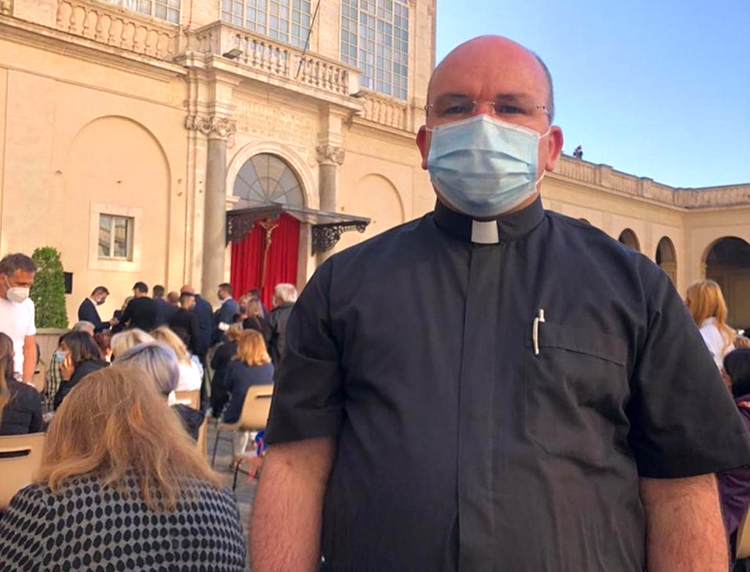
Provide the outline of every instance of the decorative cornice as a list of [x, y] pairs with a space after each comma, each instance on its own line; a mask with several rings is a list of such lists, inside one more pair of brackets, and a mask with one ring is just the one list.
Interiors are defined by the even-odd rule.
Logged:
[[203, 117], [195, 115], [186, 116], [185, 125], [185, 129], [198, 131], [207, 136], [212, 138], [231, 139], [235, 134], [237, 130], [237, 122], [233, 119], [219, 116]]
[[314, 225], [312, 229], [312, 254], [328, 252], [333, 249], [338, 242], [342, 234], [347, 231], [356, 230], [360, 233], [364, 233], [368, 223], [358, 222], [345, 222], [342, 223]]
[[0, 0], [0, 15], [12, 15], [13, 9], [13, 4], [12, 0]]
[[321, 144], [316, 147], [317, 159], [318, 163], [330, 165], [342, 165], [345, 158], [345, 152], [342, 147], [328, 144]]

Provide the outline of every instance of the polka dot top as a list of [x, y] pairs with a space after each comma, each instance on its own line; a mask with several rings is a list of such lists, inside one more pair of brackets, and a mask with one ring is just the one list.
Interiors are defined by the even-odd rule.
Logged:
[[71, 571], [114, 572], [121, 571], [244, 572], [246, 568], [246, 545], [236, 500], [229, 489], [217, 489], [201, 481], [190, 479], [185, 486], [186, 495], [171, 512], [154, 512], [141, 500], [135, 479], [129, 478], [120, 492], [107, 488], [102, 489], [95, 475], [85, 475], [68, 480], [56, 496], [45, 485], [30, 485], [17, 493], [0, 520], [0, 570], [7, 572], [35, 570], [41, 572]]

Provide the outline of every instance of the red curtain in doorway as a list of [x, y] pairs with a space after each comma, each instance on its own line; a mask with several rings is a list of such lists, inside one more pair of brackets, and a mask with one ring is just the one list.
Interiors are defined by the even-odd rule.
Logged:
[[237, 299], [255, 287], [261, 290], [261, 298], [266, 307], [270, 308], [273, 289], [276, 284], [284, 282], [296, 284], [299, 248], [300, 222], [294, 218], [284, 213], [278, 218], [278, 224], [271, 233], [271, 244], [267, 256], [266, 276], [263, 285], [261, 281], [264, 253], [266, 242], [266, 232], [260, 221], [256, 221], [252, 231], [242, 241], [232, 242], [230, 280]]

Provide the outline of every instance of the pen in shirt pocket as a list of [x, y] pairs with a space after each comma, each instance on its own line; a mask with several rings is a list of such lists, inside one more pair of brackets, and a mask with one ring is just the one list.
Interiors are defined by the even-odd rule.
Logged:
[[534, 351], [534, 355], [539, 355], [540, 352], [539, 347], [539, 324], [545, 322], [544, 309], [539, 308], [538, 312], [538, 316], [534, 318], [532, 329], [532, 339]]

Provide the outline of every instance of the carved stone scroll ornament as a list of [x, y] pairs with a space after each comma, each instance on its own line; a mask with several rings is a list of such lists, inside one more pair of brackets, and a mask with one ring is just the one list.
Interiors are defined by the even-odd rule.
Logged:
[[237, 130], [237, 124], [235, 120], [229, 118], [217, 116], [205, 117], [194, 115], [186, 116], [185, 129], [199, 131], [206, 136], [215, 137], [223, 139], [231, 139], [235, 134]]
[[365, 232], [368, 223], [338, 223], [312, 226], [312, 254], [330, 251], [339, 241], [342, 233], [351, 230], [356, 230], [361, 233]]
[[329, 164], [342, 165], [345, 157], [345, 152], [343, 148], [338, 146], [327, 144], [321, 144], [316, 147], [317, 161], [322, 164]]

